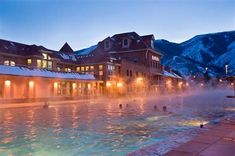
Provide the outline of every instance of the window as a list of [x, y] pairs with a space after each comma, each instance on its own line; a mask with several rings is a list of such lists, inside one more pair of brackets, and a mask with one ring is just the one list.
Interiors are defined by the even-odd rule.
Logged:
[[15, 66], [15, 62], [14, 61], [10, 61], [10, 66]]
[[4, 65], [9, 66], [10, 65], [9, 60], [5, 60], [4, 63]]
[[123, 39], [122, 42], [122, 47], [128, 47], [129, 45], [127, 37], [126, 39]]
[[47, 69], [51, 70], [53, 66], [53, 62], [49, 60], [51, 60], [51, 58], [48, 54], [44, 53], [42, 53], [43, 59], [41, 60], [38, 59], [37, 62], [37, 68], [40, 68]]
[[99, 71], [99, 76], [102, 76], [103, 75], [103, 71]]
[[47, 68], [47, 61], [46, 60], [42, 60], [42, 68]]
[[51, 71], [52, 67], [52, 61], [48, 61], [48, 69], [50, 69]]
[[27, 65], [31, 65], [32, 63], [32, 59], [27, 59]]
[[59, 67], [57, 67], [57, 71], [61, 71], [61, 68]]
[[94, 66], [90, 66], [90, 70], [94, 70]]
[[41, 68], [42, 66], [42, 61], [38, 59], [37, 62], [37, 68]]
[[65, 68], [65, 72], [71, 72], [71, 68]]
[[85, 69], [87, 71], [89, 71], [89, 66], [86, 66]]
[[81, 67], [81, 71], [84, 71], [85, 67]]
[[15, 66], [15, 62], [14, 61], [6, 60], [4, 61], [4, 65], [9, 66]]
[[78, 66], [76, 69], [77, 72], [80, 72], [81, 70], [80, 66], [79, 68]]
[[109, 41], [105, 41], [104, 46], [105, 44], [104, 48], [105, 46], [105, 49], [109, 49], [110, 47], [110, 42]]
[[99, 65], [99, 70], [103, 70], [103, 65]]

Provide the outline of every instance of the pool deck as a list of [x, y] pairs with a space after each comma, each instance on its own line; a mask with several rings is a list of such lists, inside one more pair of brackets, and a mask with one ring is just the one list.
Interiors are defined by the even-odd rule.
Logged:
[[222, 120], [220, 123], [214, 126], [209, 127], [207, 131], [202, 131], [195, 137], [190, 141], [181, 145], [165, 154], [164, 156], [235, 156], [235, 116]]

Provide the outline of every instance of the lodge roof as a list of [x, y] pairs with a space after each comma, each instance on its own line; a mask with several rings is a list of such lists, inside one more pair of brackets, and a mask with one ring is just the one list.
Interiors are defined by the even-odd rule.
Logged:
[[62, 72], [55, 72], [44, 69], [32, 69], [24, 67], [14, 66], [8, 66], [0, 65], [0, 74], [3, 75], [21, 76], [34, 77], [54, 78], [63, 79], [71, 79], [88, 80], [94, 80], [95, 78], [93, 75], [89, 74], [70, 73]]
[[69, 53], [73, 53], [74, 52], [70, 45], [66, 42], [59, 51], [62, 52]]

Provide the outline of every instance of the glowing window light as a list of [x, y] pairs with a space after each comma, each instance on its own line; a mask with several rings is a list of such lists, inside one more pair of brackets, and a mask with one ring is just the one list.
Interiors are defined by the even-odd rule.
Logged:
[[72, 86], [73, 89], [77, 88], [76, 87], [76, 83], [73, 83]]
[[142, 77], [138, 77], [136, 80], [136, 83], [140, 83], [144, 80], [143, 79]]
[[29, 86], [30, 88], [34, 87], [34, 81], [29, 81]]
[[119, 88], [123, 87], [123, 85], [120, 81], [119, 83], [118, 81], [117, 86]]
[[107, 87], [111, 87], [111, 83], [109, 82], [107, 82], [106, 85]]
[[6, 80], [5, 83], [6, 86], [10, 86], [11, 85], [11, 81], [10, 80]]
[[231, 86], [235, 85], [233, 84], [235, 83], [231, 83]]
[[184, 82], [178, 82], [178, 87], [182, 87], [183, 83]]
[[189, 86], [189, 83], [187, 81], [186, 86]]
[[54, 82], [54, 88], [58, 88], [58, 83], [56, 82]]
[[91, 88], [91, 84], [89, 82], [88, 86], [88, 90], [92, 89]]
[[221, 79], [218, 80], [221, 82], [223, 82], [223, 80]]

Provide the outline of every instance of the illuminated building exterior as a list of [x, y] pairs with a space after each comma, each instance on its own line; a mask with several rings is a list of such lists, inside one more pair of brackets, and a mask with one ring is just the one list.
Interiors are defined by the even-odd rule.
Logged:
[[86, 96], [106, 94], [113, 95], [143, 93], [147, 91], [162, 90], [174, 84], [179, 82], [182, 78], [169, 70], [167, 72], [160, 62], [162, 54], [156, 51], [153, 45], [154, 35], [140, 36], [134, 32], [118, 34], [108, 37], [91, 48], [83, 51], [74, 51], [67, 43], [58, 51], [48, 49], [42, 46], [32, 45], [28, 45], [4, 40], [0, 40], [0, 96], [4, 99], [25, 99], [56, 98], [73, 99], [82, 96]]

